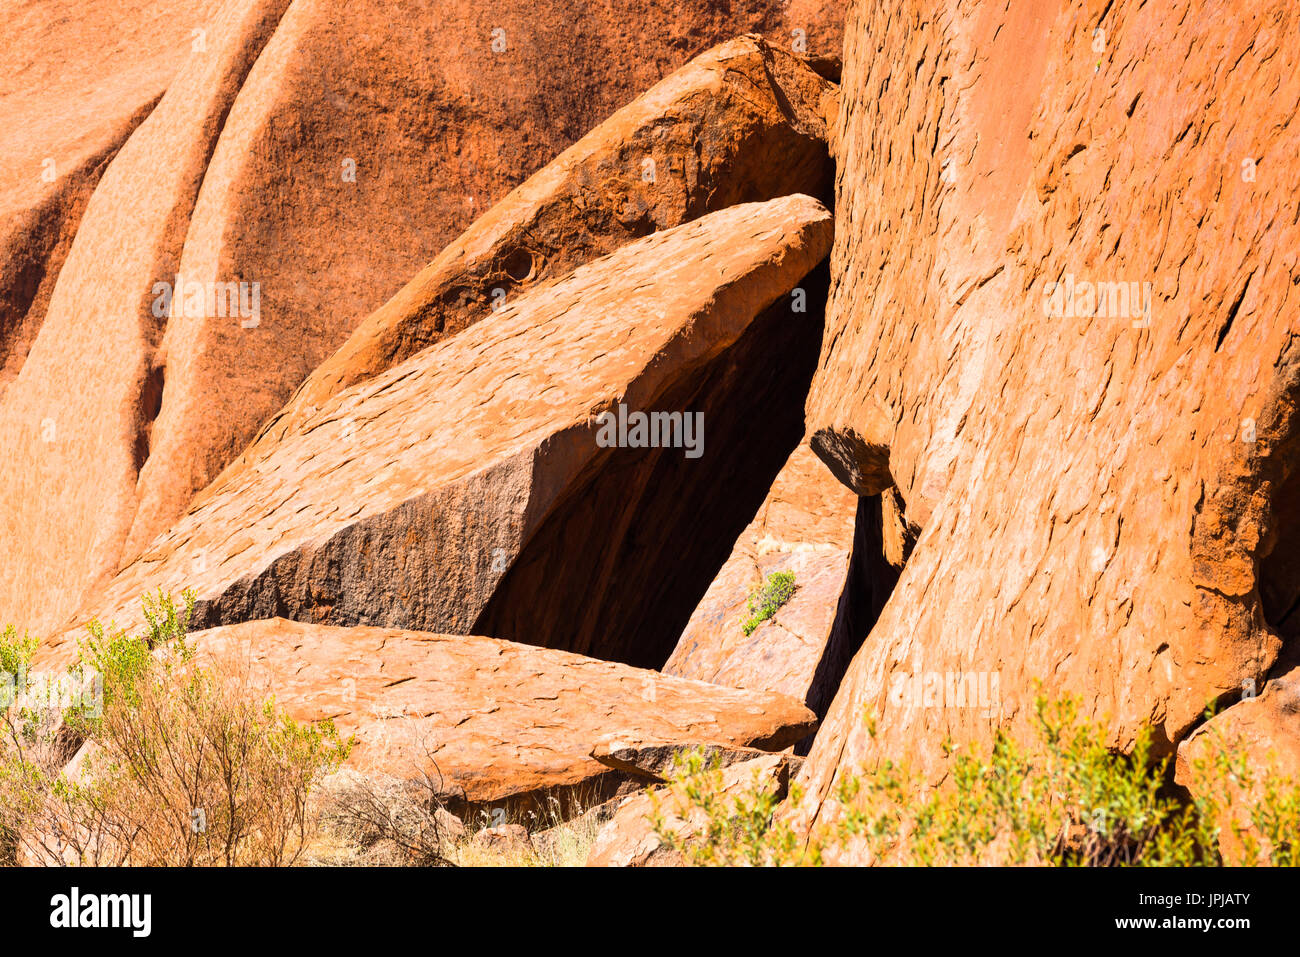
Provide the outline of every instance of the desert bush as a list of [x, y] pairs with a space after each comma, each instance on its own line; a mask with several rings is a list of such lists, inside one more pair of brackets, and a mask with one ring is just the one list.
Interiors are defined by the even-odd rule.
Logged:
[[650, 820], [662, 845], [681, 854], [688, 863], [697, 866], [741, 865], [758, 866], [775, 862], [774, 851], [781, 829], [772, 829], [772, 819], [781, 799], [774, 787], [760, 784], [757, 780], [737, 793], [728, 793], [724, 786], [723, 772], [717, 757], [709, 759], [698, 749], [674, 755], [667, 789], [655, 789], [650, 792]]
[[[871, 770], [842, 775], [834, 794], [838, 813], [803, 836], [773, 814], [778, 804], [772, 791], [759, 787], [728, 795], [721, 790], [721, 773], [693, 755], [671, 775], [668, 787], [680, 805], [701, 811], [705, 824], [682, 836], [652, 817], [658, 838], [694, 865], [816, 865], [835, 860], [849, 847], [878, 863], [904, 865], [1186, 866], [1222, 864], [1220, 833], [1225, 826], [1244, 851], [1243, 863], [1294, 864], [1300, 841], [1300, 797], [1294, 782], [1272, 767], [1252, 772], [1244, 753], [1226, 746], [1212, 750], [1213, 758], [1194, 762], [1198, 783], [1190, 799], [1168, 787], [1168, 758], [1154, 758], [1150, 733], [1141, 734], [1129, 754], [1116, 754], [1107, 747], [1105, 727], [1082, 718], [1075, 698], [1050, 703], [1040, 697], [1036, 703], [1032, 739], [1023, 745], [1003, 729], [986, 750], [951, 753], [951, 773], [944, 787], [929, 788], [904, 764], [887, 759]], [[792, 783], [790, 799], [796, 803], [803, 797]]]
[[769, 575], [764, 584], [748, 596], [748, 606], [749, 615], [742, 624], [742, 632], [748, 636], [763, 622], [773, 617], [777, 610], [789, 600], [795, 589], [795, 577], [793, 572], [774, 572]]
[[[351, 742], [341, 740], [331, 723], [298, 723], [277, 710], [274, 699], [253, 693], [247, 672], [229, 663], [200, 664], [185, 636], [194, 596], [187, 594], [182, 608], [161, 594], [144, 599], [146, 633], [136, 637], [92, 623], [72, 673], [81, 687], [97, 689], [54, 716], [6, 711], [0, 754], [0, 833], [9, 835], [8, 855], [15, 860], [33, 863], [167, 865], [281, 865], [295, 862], [319, 825], [309, 798], [322, 776], [346, 759]], [[68, 749], [80, 745], [78, 756], [66, 765]]]
[[[323, 798], [325, 834], [311, 855], [314, 863], [340, 865], [384, 863], [411, 866], [470, 867], [552, 867], [583, 866], [601, 824], [613, 811], [595, 795], [565, 794], [563, 799], [553, 795], [533, 806], [469, 810], [463, 822], [443, 804], [447, 792], [433, 762], [426, 757], [407, 778], [344, 771], [328, 780]], [[495, 829], [501, 832], [500, 840], [481, 840]]]
[[450, 854], [464, 836], [464, 825], [443, 806], [443, 783], [427, 744], [424, 749], [427, 760], [409, 780], [377, 774], [342, 773], [330, 781], [327, 792], [323, 796], [323, 819], [328, 832], [349, 859], [364, 856], [379, 848], [388, 848], [392, 862], [410, 866], [454, 866]]

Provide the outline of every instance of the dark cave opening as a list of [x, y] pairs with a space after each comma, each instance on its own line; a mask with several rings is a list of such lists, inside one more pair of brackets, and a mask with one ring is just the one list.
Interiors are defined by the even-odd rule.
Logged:
[[804, 402], [820, 352], [829, 270], [825, 262], [802, 281], [808, 311], [793, 312], [794, 297], [784, 296], [754, 320], [739, 340], [656, 403], [656, 410], [702, 412], [704, 444], [701, 457], [688, 459], [681, 448], [653, 449], [612, 448], [594, 465], [589, 478], [555, 508], [521, 552], [475, 624], [474, 633], [565, 650], [651, 669], [663, 667], [689, 618], [767, 494], [772, 481], [804, 434]]
[[902, 566], [892, 564], [886, 554], [886, 528], [890, 518], [884, 494], [858, 498], [852, 554], [844, 588], [840, 597], [831, 634], [816, 671], [805, 703], [823, 720], [853, 659], [876, 623], [901, 574]]

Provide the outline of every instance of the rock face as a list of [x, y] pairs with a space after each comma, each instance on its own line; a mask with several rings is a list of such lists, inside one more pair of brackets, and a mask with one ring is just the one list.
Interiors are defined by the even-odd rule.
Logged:
[[[747, 31], [766, 33], [785, 50], [798, 42], [780, 4], [768, 1], [725, 11], [701, 0], [646, 0], [612, 12], [597, 6], [576, 17], [572, 4], [471, 7], [449, 1], [392, 3], [265, 0], [218, 3], [100, 1], [78, 27], [22, 5], [9, 61], [24, 90], [41, 86], [45, 44], [68, 53], [69, 72], [37, 96], [6, 99], [0, 125], [26, 132], [29, 118], [68, 117], [17, 151], [19, 186], [0, 185], [0, 252], [6, 265], [0, 285], [0, 332], [8, 384], [0, 411], [0, 544], [11, 561], [0, 587], [0, 619], [45, 632], [66, 621], [89, 590], [140, 554], [248, 443], [314, 367], [341, 346], [351, 331], [488, 207], [610, 113], [704, 47]], [[102, 88], [101, 45], [87, 58], [84, 46], [105, 34], [124, 44]], [[809, 52], [835, 49], [831, 27], [812, 25], [806, 34]], [[55, 154], [56, 184], [33, 187], [43, 168], [32, 151]], [[798, 13], [800, 21], [834, 21], [832, 5]]]
[[259, 442], [278, 441], [342, 388], [364, 381], [450, 334], [454, 334], [535, 285], [560, 276], [639, 237], [738, 203], [761, 201], [797, 192], [828, 199], [833, 173], [827, 150], [827, 126], [837, 107], [835, 88], [804, 62], [756, 37], [742, 37], [702, 54], [606, 120], [491, 209], [440, 254], [388, 302], [362, 322], [339, 351], [319, 365], [259, 436]]
[[[755, 518], [737, 540], [731, 554], [692, 615], [663, 671], [667, 673], [734, 687], [776, 691], [799, 698], [820, 715], [824, 715], [851, 660], [876, 621], [914, 544], [915, 530], [907, 526], [895, 489], [860, 499], [838, 482], [805, 441], [793, 452], [774, 481]], [[750, 601], [778, 571], [795, 575], [795, 591], [773, 616], [745, 634], [744, 625], [751, 616]]]
[[[801, 432], [797, 404], [821, 334], [814, 290], [799, 286], [828, 252], [832, 220], [820, 203], [804, 195], [731, 208], [638, 241], [510, 304], [492, 316], [332, 399], [299, 429], [208, 488], [176, 526], [86, 605], [85, 614], [137, 628], [139, 596], [146, 591], [196, 589], [198, 628], [274, 616], [334, 624], [373, 624], [508, 638], [637, 663], [661, 664], [699, 596], [690, 589], [716, 569]], [[635, 413], [682, 413], [676, 448], [638, 448]], [[72, 655], [71, 629], [47, 644], [40, 655], [52, 663]], [[767, 423], [758, 439], [747, 428], [755, 419]], [[633, 431], [616, 434], [612, 421], [631, 423]]]
[[630, 740], [710, 741], [779, 750], [806, 734], [816, 724], [813, 715], [797, 702], [781, 695], [724, 689], [564, 652], [476, 636], [454, 636], [363, 627], [347, 629], [271, 619], [198, 632], [191, 636], [199, 655], [245, 676], [254, 692], [275, 694], [277, 705], [299, 720], [333, 719], [340, 733], [357, 737], [348, 765], [360, 772], [441, 782], [441, 798], [454, 806], [516, 808], [522, 803], [608, 796], [624, 777], [589, 756], [600, 736], [611, 732]]
[[249, 68], [288, 0], [226, 6], [207, 28], [204, 52], [187, 59], [159, 103], [114, 156], [88, 203], [50, 297], [44, 320], [19, 373], [0, 398], [0, 543], [9, 559], [0, 586], [0, 619], [41, 631], [65, 620], [87, 590], [114, 569], [133, 517], [139, 470], [148, 453], [152, 418], [157, 414], [163, 383], [150, 362], [162, 326], [149, 307], [154, 282], [175, 272], [188, 218], [225, 116]]
[[[664, 844], [654, 828], [655, 808], [649, 792], [642, 792], [628, 798], [619, 806], [612, 819], [602, 826], [588, 856], [587, 866], [681, 866], [686, 862], [680, 853]], [[778, 800], [784, 797], [789, 781], [792, 758], [788, 755], [771, 754], [722, 768], [722, 793], [725, 797], [748, 795], [758, 788], [774, 792]], [[701, 835], [707, 826], [706, 815], [698, 808], [688, 806], [678, 796], [659, 788], [660, 813], [667, 829], [679, 840], [688, 841]]]
[[110, 160], [160, 98], [172, 76], [191, 51], [192, 31], [205, 25], [218, 0], [17, 0], [7, 5], [0, 31], [0, 155], [6, 159], [0, 169], [0, 394], [17, 375], [40, 328], [55, 283], [90, 195]]
[[[809, 791], [799, 815], [816, 817], [838, 771], [904, 755], [939, 775], [944, 737], [968, 741], [987, 734], [991, 715], [1018, 721], [1030, 711], [1038, 680], [1047, 694], [1080, 693], [1094, 716], [1109, 716], [1120, 747], [1148, 724], [1168, 749], [1189, 731], [1207, 702], [1263, 677], [1278, 654], [1300, 583], [1296, 573], [1297, 403], [1300, 385], [1298, 229], [1291, 208], [1300, 169], [1286, 161], [1300, 146], [1300, 83], [1284, 39], [1296, 29], [1295, 9], [1282, 1], [1257, 5], [1227, 32], [1214, 5], [1187, 1], [1170, 8], [1066, 5], [1046, 0], [1009, 7], [854, 3], [847, 31], [838, 146], [837, 230], [827, 334], [807, 408], [814, 447], [853, 491], [869, 496], [894, 483], [920, 536], [887, 607], [847, 675], [801, 776]], [[897, 678], [928, 672], [998, 676], [1001, 700], [924, 708]], [[864, 708], [878, 718], [874, 740], [861, 725]]]

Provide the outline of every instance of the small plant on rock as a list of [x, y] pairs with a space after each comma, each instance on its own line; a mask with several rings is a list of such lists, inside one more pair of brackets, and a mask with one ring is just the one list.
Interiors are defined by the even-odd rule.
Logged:
[[763, 586], [751, 593], [748, 600], [749, 617], [742, 623], [742, 630], [747, 637], [763, 622], [772, 618], [778, 609], [788, 601], [795, 591], [795, 577], [793, 572], [774, 572], [768, 576]]

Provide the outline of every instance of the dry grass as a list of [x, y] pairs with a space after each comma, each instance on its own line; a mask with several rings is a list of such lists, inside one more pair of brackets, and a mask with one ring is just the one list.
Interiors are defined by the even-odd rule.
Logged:
[[583, 867], [603, 818], [600, 806], [566, 820], [561, 816], [559, 800], [546, 802], [550, 811], [492, 815], [485, 811], [463, 822], [441, 807], [441, 781], [425, 773], [404, 780], [382, 775], [362, 775], [345, 769], [325, 781], [320, 797], [324, 826], [303, 859], [307, 865], [324, 866]]

